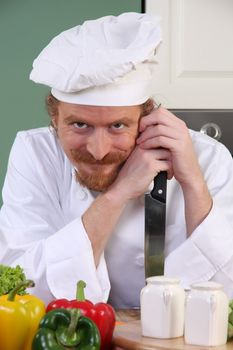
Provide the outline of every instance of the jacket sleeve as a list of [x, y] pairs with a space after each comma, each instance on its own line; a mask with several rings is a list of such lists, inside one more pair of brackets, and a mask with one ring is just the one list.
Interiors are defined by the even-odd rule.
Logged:
[[103, 255], [96, 270], [91, 244], [83, 226], [81, 216], [69, 222], [65, 219], [59, 198], [59, 189], [55, 181], [45, 182], [42, 178], [51, 178], [62, 175], [52, 165], [51, 158], [57, 156], [54, 151], [48, 157], [48, 152], [40, 147], [32, 147], [32, 141], [27, 139], [21, 132], [16, 138], [10, 154], [7, 172], [3, 189], [3, 199], [4, 203], [0, 213], [0, 263], [14, 266], [19, 264], [24, 268], [27, 278], [33, 279], [37, 285], [32, 292], [42, 298], [45, 302], [49, 302], [53, 297], [59, 298], [64, 297], [74, 299], [77, 281], [81, 279], [87, 282], [86, 297], [94, 302], [107, 300], [110, 286], [105, 260]]
[[213, 199], [213, 206], [209, 214], [199, 226], [195, 230], [190, 237], [172, 251], [166, 258], [165, 270], [167, 275], [178, 276], [185, 288], [189, 288], [192, 283], [209, 280], [214, 280], [223, 283], [226, 291], [229, 297], [233, 297], [233, 210], [233, 161], [231, 156], [227, 149], [221, 144], [216, 144], [214, 152], [203, 157], [200, 162], [208, 187]]

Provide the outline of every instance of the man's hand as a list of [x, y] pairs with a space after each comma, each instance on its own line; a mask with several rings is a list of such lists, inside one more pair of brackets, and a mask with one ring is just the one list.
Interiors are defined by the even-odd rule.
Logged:
[[181, 186], [183, 191], [185, 204], [185, 214], [187, 230], [187, 234], [191, 234], [194, 230], [204, 219], [208, 214], [212, 206], [212, 199], [206, 184], [199, 165], [188, 129], [185, 123], [167, 110], [161, 107], [151, 112], [151, 115], [146, 116], [141, 119], [139, 129], [140, 135], [136, 142], [142, 150], [162, 149], [160, 148], [167, 150], [170, 165], [168, 169], [168, 178], [174, 176]]
[[113, 184], [108, 190], [108, 192], [114, 192], [116, 197], [117, 195], [119, 197], [126, 201], [130, 199], [136, 198], [147, 191], [149, 186], [153, 179], [159, 172], [164, 170], [169, 171], [171, 167], [170, 156], [170, 152], [165, 149], [143, 149], [138, 146], [137, 145], [118, 174], [117, 178]]
[[186, 124], [181, 120], [164, 108], [161, 107], [152, 111], [152, 113], [142, 118], [139, 127], [139, 136], [137, 140], [137, 145], [120, 172], [112, 188], [117, 186], [119, 195], [134, 198], [145, 192], [155, 176], [161, 171], [167, 171], [169, 180], [174, 176], [181, 185], [183, 189], [197, 187], [204, 181], [193, 146], [191, 138]]
[[142, 118], [140, 122], [140, 128], [139, 126], [140, 135], [136, 142], [143, 150], [163, 148], [167, 150], [170, 154], [170, 164], [171, 166], [168, 172], [168, 178], [170, 178], [174, 175], [177, 181], [183, 186], [192, 185], [199, 180], [203, 183], [203, 178], [188, 130], [186, 124], [180, 119], [164, 108], [160, 107], [152, 112], [151, 114]]

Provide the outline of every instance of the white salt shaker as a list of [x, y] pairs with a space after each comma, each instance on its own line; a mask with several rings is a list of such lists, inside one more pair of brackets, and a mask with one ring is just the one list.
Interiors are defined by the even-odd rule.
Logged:
[[209, 281], [207, 282], [193, 284], [189, 293], [186, 299], [185, 318], [185, 325], [184, 338], [186, 343], [189, 344], [207, 346], [217, 346], [225, 344], [227, 340], [228, 312], [228, 299], [226, 295], [223, 291], [223, 285]]
[[183, 289], [180, 285], [178, 279], [172, 278], [168, 278], [164, 276], [157, 276], [153, 277], [146, 278], [147, 285], [141, 290], [140, 300], [141, 308], [141, 323], [142, 335], [144, 336], [156, 338], [172, 338], [182, 336], [184, 331], [184, 315], [185, 293]]

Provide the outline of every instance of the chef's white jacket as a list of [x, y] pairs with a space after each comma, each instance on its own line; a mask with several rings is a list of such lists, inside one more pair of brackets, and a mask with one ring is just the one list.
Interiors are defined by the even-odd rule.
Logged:
[[[48, 302], [53, 298], [74, 298], [77, 280], [83, 279], [87, 282], [86, 297], [94, 302], [110, 300], [115, 307], [138, 307], [140, 291], [145, 284], [144, 265], [144, 200], [143, 196], [129, 203], [120, 218], [97, 268], [95, 266], [91, 244], [82, 222], [81, 216], [90, 205], [97, 195], [77, 183], [74, 169], [63, 151], [53, 130], [46, 127], [18, 133], [11, 151], [3, 192], [3, 206], [0, 213], [0, 263], [14, 266], [18, 264], [24, 268], [27, 277], [33, 279], [37, 285], [31, 292]], [[207, 280], [214, 280], [222, 283], [229, 297], [233, 297], [233, 163], [231, 155], [223, 145], [208, 137], [197, 132], [190, 131], [197, 154], [204, 176], [213, 199], [213, 208], [207, 217], [187, 239], [184, 212], [184, 202], [181, 188], [174, 178], [168, 182], [167, 196], [166, 249], [165, 274], [169, 276], [178, 277], [185, 288], [189, 288], [192, 283]]]

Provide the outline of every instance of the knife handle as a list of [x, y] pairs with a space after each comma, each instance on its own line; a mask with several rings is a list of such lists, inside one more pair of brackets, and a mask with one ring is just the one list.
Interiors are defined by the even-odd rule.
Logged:
[[159, 200], [161, 202], [166, 203], [167, 177], [167, 173], [166, 171], [162, 171], [155, 177], [154, 178], [154, 186], [151, 192], [151, 196], [155, 199]]

